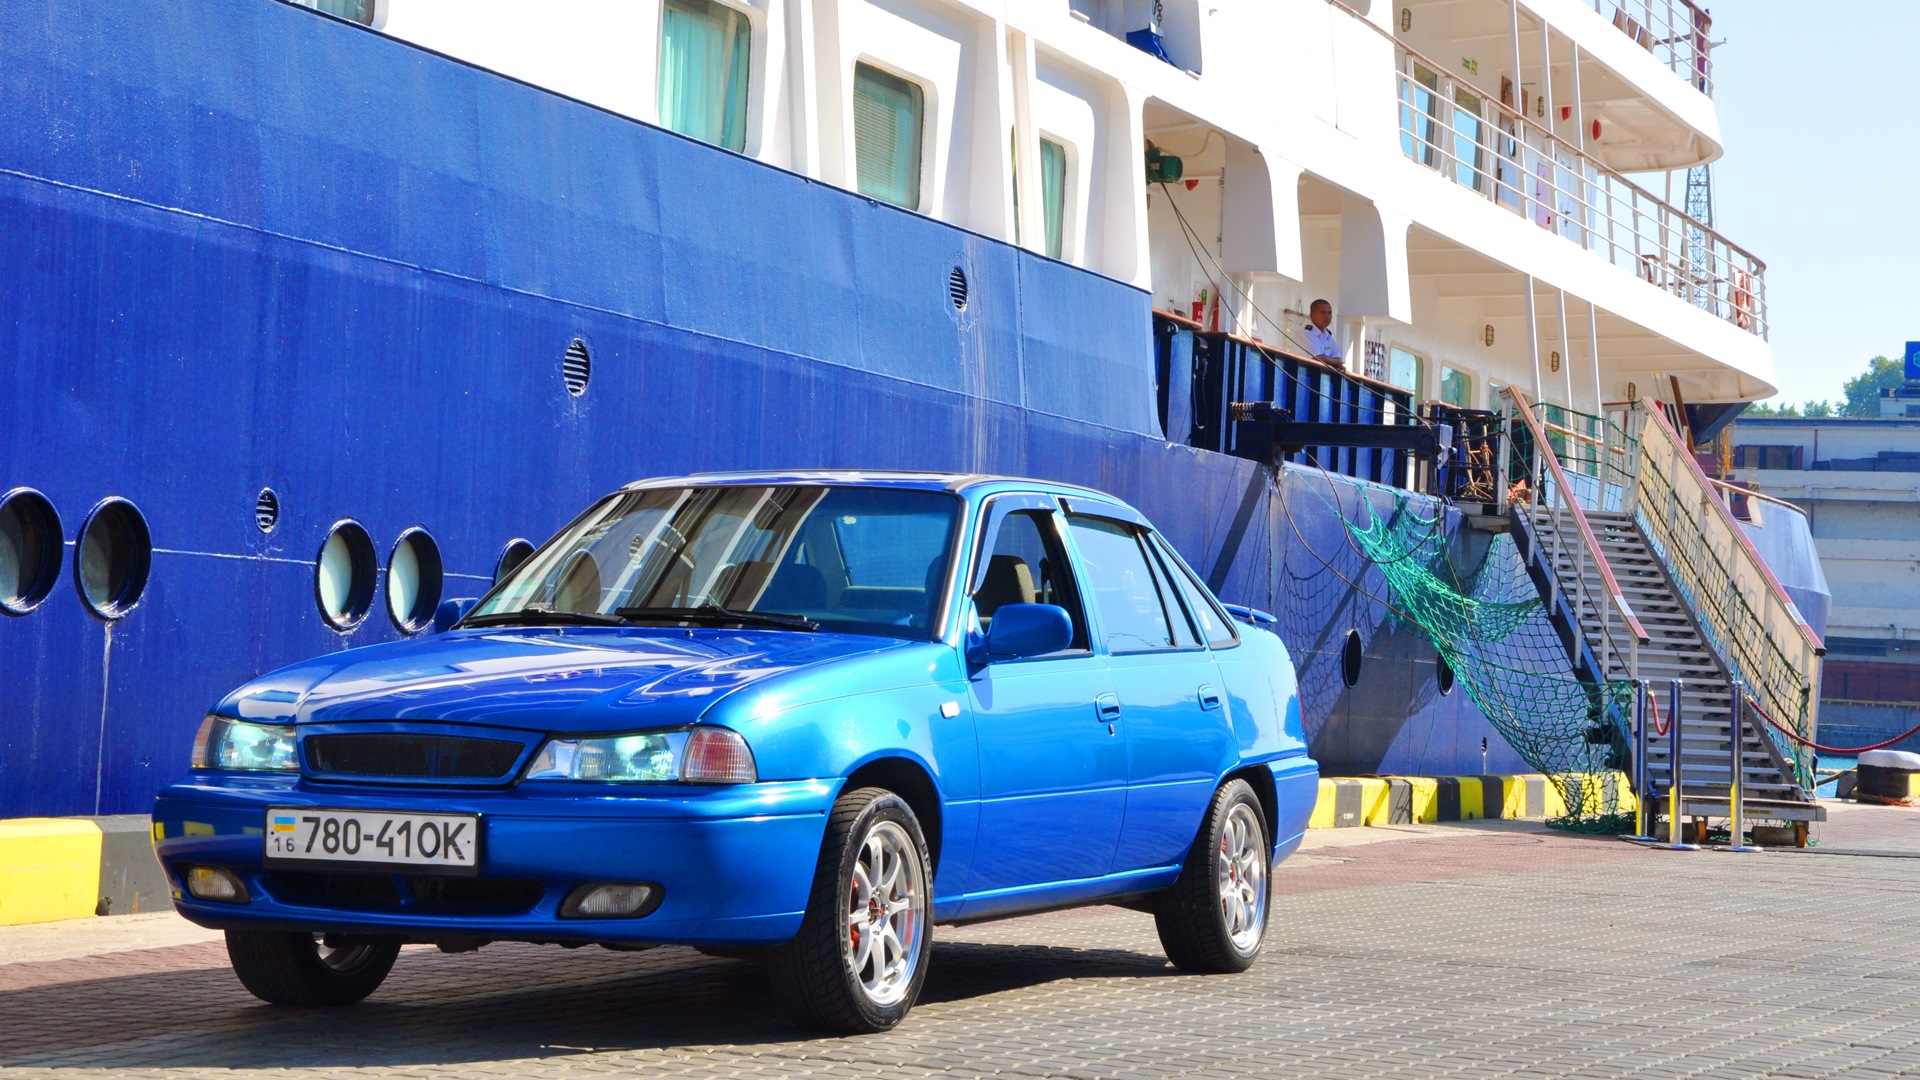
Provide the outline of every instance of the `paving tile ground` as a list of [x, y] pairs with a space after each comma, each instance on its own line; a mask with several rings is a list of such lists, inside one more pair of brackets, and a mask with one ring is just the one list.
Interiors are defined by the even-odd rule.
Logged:
[[1278, 874], [1270, 943], [1260, 963], [1240, 977], [1185, 976], [1165, 963], [1149, 916], [1108, 906], [939, 931], [926, 994], [906, 1025], [885, 1035], [848, 1039], [814, 1038], [779, 1017], [757, 965], [670, 948], [637, 954], [504, 944], [459, 956], [409, 948], [370, 1001], [346, 1010], [280, 1010], [255, 1003], [228, 971], [222, 944], [157, 920], [115, 927], [13, 928], [0, 933], [0, 1074], [9, 1077], [363, 1076], [396, 1077], [690, 1076], [1427, 1077], [1920, 1077], [1920, 849], [1920, 812], [1840, 806], [1811, 853], [1671, 853], [1514, 825], [1322, 833]]

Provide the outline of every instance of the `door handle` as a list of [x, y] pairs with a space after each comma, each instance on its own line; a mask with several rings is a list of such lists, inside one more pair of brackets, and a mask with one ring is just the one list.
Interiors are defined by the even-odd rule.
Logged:
[[1198, 699], [1200, 707], [1203, 711], [1210, 711], [1218, 708], [1221, 703], [1220, 694], [1216, 687], [1209, 684], [1202, 684], [1198, 689]]
[[1117, 720], [1121, 714], [1121, 705], [1117, 695], [1110, 693], [1105, 693], [1098, 696], [1095, 703], [1098, 722], [1111, 723]]

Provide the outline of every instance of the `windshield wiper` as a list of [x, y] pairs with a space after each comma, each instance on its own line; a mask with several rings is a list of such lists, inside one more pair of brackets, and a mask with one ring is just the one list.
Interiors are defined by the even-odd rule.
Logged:
[[628, 621], [618, 615], [566, 610], [549, 610], [535, 605], [520, 610], [495, 612], [472, 616], [462, 620], [459, 625], [463, 627], [475, 627], [509, 625], [536, 626], [585, 625], [602, 626], [626, 626]]
[[623, 618], [710, 622], [719, 624], [730, 623], [809, 631], [818, 631], [820, 623], [802, 616], [781, 613], [738, 611], [710, 602], [692, 608], [639, 606], [617, 608], [615, 614]]

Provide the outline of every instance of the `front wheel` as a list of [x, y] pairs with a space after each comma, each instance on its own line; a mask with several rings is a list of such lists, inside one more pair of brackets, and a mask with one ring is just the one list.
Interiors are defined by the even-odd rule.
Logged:
[[361, 938], [341, 939], [299, 932], [227, 930], [225, 934], [230, 963], [241, 982], [254, 996], [270, 1004], [302, 1006], [335, 1006], [356, 1003], [371, 994], [387, 978], [401, 947], [397, 938]]
[[769, 973], [778, 999], [797, 1021], [809, 1027], [852, 1034], [886, 1031], [900, 1022], [916, 1000], [926, 976], [931, 942], [931, 865], [923, 832], [911, 808], [900, 797], [879, 788], [863, 788], [841, 796], [833, 808], [802, 927], [794, 939], [769, 953]]
[[1232, 780], [1217, 790], [1206, 819], [1176, 883], [1159, 896], [1155, 909], [1156, 928], [1167, 955], [1176, 967], [1196, 972], [1237, 973], [1251, 966], [1260, 950], [1269, 914], [1269, 879], [1272, 849], [1267, 837], [1264, 812], [1252, 789], [1243, 780]]

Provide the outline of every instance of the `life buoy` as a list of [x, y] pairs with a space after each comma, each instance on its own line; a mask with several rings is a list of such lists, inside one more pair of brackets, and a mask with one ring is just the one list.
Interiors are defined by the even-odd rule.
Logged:
[[1743, 270], [1735, 269], [1733, 275], [1732, 300], [1736, 325], [1743, 329], [1751, 329], [1753, 320], [1755, 299], [1751, 275]]

